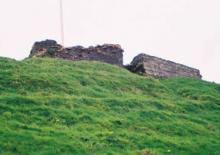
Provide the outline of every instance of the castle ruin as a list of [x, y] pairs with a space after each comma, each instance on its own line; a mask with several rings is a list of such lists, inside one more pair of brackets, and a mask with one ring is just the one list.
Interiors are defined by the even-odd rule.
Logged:
[[79, 60], [86, 60], [99, 61], [120, 66], [126, 68], [132, 72], [147, 76], [162, 77], [170, 78], [168, 77], [189, 77], [201, 79], [202, 77], [199, 70], [181, 64], [166, 60], [156, 57], [145, 54], [140, 54], [134, 58], [130, 65], [123, 66], [123, 54], [124, 50], [122, 49], [120, 45], [111, 44], [107, 44], [95, 46], [91, 46], [87, 48], [81, 46], [77, 46], [66, 48], [63, 47], [53, 40], [44, 40], [46, 41], [37, 42], [34, 44], [29, 57], [50, 57], [59, 58], [76, 61]]
[[120, 46], [120, 45], [111, 44], [107, 44], [95, 46], [96, 47], [91, 46], [87, 48], [81, 46], [77, 46], [66, 48], [64, 48], [55, 41], [51, 40], [47, 40], [40, 42], [36, 42], [33, 46], [33, 47], [31, 51], [30, 57], [48, 57], [61, 58], [69, 60], [86, 60], [99, 61], [107, 63], [114, 64], [119, 66], [123, 66], [123, 50]]

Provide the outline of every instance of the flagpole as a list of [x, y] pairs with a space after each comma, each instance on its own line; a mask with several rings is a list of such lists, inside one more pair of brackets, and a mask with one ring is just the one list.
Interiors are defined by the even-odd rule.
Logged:
[[61, 38], [62, 46], [64, 47], [65, 46], [64, 43], [65, 45], [64, 38], [64, 24], [63, 11], [63, 0], [60, 0], [60, 25], [61, 31], [60, 35], [61, 33]]

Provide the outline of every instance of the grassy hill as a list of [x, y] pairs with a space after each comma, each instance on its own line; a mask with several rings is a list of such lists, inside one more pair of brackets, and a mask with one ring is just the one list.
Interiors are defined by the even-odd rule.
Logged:
[[111, 155], [120, 154], [137, 154], [150, 155], [154, 154], [191, 155], [220, 155], [220, 85], [203, 81], [187, 78], [156, 79], [148, 77], [139, 76], [119, 67], [98, 62], [90, 62], [84, 61], [74, 62], [56, 59], [28, 59], [21, 61], [17, 61], [5, 58], [0, 58], [0, 154], [8, 155], [12, 154], [31, 155], [49, 154], [47, 155], [62, 154], [93, 154], [100, 155], [107, 154]]

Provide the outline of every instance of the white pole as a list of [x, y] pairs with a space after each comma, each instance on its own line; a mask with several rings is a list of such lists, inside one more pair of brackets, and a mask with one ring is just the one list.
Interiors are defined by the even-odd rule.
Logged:
[[63, 0], [60, 0], [60, 20], [61, 34], [61, 38], [63, 48], [65, 46], [64, 43], [65, 45], [64, 38], [64, 24], [63, 11]]

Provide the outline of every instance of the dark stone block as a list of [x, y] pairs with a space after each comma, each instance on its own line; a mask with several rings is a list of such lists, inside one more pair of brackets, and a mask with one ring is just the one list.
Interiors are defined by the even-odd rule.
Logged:
[[129, 66], [127, 66], [128, 69], [133, 72], [142, 74], [147, 75], [158, 77], [192, 77], [201, 79], [202, 77], [199, 70], [193, 68], [180, 64], [170, 61], [159, 58], [152, 56], [144, 54], [139, 54], [139, 55], [135, 57]]

